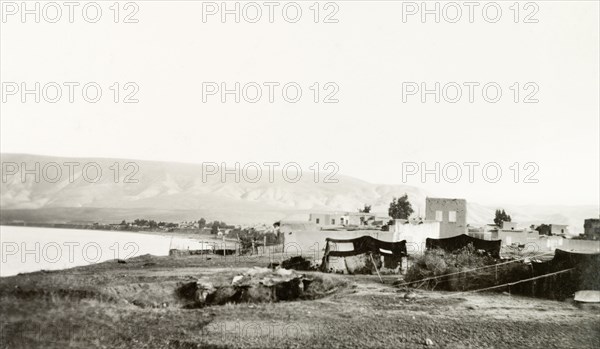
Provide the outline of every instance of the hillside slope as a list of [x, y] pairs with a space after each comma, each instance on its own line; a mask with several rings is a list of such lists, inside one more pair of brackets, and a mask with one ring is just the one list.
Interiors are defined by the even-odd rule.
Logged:
[[[372, 205], [375, 212], [386, 212], [392, 198], [407, 193], [417, 213], [424, 213], [425, 197], [436, 195], [420, 188], [403, 185], [386, 185], [374, 184], [339, 174], [334, 175], [339, 183], [326, 183], [322, 180], [326, 174], [320, 174], [320, 180], [315, 184], [313, 173], [304, 171], [298, 181], [293, 183], [284, 179], [280, 167], [276, 169], [272, 183], [266, 168], [257, 183], [252, 183], [255, 173], [250, 172], [236, 181], [234, 174], [227, 175], [224, 182], [219, 174], [209, 175], [208, 168], [198, 164], [95, 158], [65, 158], [19, 154], [2, 154], [2, 177], [0, 200], [3, 221], [18, 219], [49, 221], [115, 221], [143, 216], [158, 219], [218, 219], [238, 224], [271, 221], [291, 216], [302, 217], [314, 210], [345, 210], [354, 211], [366, 203]], [[525, 224], [540, 222], [571, 224], [577, 228], [583, 225], [583, 219], [598, 216], [598, 208], [587, 206], [565, 207], [515, 207], [504, 205], [514, 219]], [[486, 207], [469, 201], [468, 219], [471, 224], [484, 224], [492, 219], [495, 207]], [[33, 174], [26, 175], [24, 180], [21, 172], [11, 174], [15, 166], [17, 171], [24, 169], [33, 170], [38, 163], [39, 182]], [[94, 164], [87, 166], [87, 178], [83, 174], [84, 164]], [[96, 176], [96, 166], [102, 170], [101, 176]], [[69, 174], [69, 165], [73, 168], [71, 178]], [[296, 174], [290, 171], [290, 178]]]

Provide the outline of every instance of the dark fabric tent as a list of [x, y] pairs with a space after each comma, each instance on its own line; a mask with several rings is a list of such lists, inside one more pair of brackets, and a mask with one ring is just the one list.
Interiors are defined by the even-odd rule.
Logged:
[[468, 246], [471, 242], [476, 250], [484, 250], [494, 257], [499, 259], [502, 240], [485, 240], [472, 237], [465, 234], [462, 234], [457, 236], [446, 238], [437, 239], [429, 238], [426, 239], [426, 249], [428, 250], [438, 248], [449, 252], [453, 252]]
[[351, 256], [371, 252], [386, 255], [407, 256], [406, 241], [394, 242], [387, 242], [376, 239], [370, 236], [364, 236], [354, 239], [337, 239], [327, 238], [326, 241], [336, 243], [353, 243], [353, 251], [329, 251], [329, 255], [338, 257]]
[[576, 291], [583, 290], [600, 290], [600, 253], [579, 253], [566, 251], [557, 249], [553, 259], [549, 261], [540, 263], [532, 263], [534, 277], [570, 269], [574, 270], [558, 274], [536, 280], [533, 287], [534, 295], [540, 297], [558, 299], [564, 299], [573, 295]]
[[[392, 242], [381, 241], [370, 236], [363, 236], [355, 239], [339, 239], [327, 238], [326, 241], [327, 241], [321, 267], [321, 270], [325, 271], [328, 270], [329, 261], [329, 257], [346, 257], [369, 253], [379, 255], [383, 255], [386, 260], [392, 262], [388, 264], [398, 264], [401, 258], [407, 256], [406, 241]], [[351, 243], [353, 247], [352, 251], [339, 251], [331, 250], [330, 243]]]

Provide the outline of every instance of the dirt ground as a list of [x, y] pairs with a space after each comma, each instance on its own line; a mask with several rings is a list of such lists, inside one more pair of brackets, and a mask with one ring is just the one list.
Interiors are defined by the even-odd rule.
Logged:
[[389, 348], [600, 348], [600, 308], [592, 306], [579, 306], [570, 301], [562, 302], [521, 297], [500, 293], [453, 294], [445, 292], [408, 291], [392, 286], [397, 276], [385, 276], [383, 285], [377, 276], [326, 275], [327, 279], [337, 290], [321, 299], [273, 303], [247, 304], [229, 304], [198, 309], [183, 309], [175, 296], [178, 285], [201, 278], [228, 282], [229, 278], [253, 266], [266, 266], [270, 259], [266, 257], [192, 256], [178, 258], [143, 256], [122, 263], [112, 262], [60, 271], [25, 274], [0, 279], [0, 348], [352, 348], [356, 347]]

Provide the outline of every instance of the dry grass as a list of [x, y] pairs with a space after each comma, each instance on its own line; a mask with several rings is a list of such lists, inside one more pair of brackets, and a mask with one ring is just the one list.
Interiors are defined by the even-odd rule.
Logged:
[[449, 253], [438, 249], [429, 251], [415, 258], [412, 265], [407, 272], [405, 279], [411, 286], [433, 290], [460, 291], [475, 290], [503, 284], [532, 277], [530, 267], [521, 263], [512, 263], [495, 266], [500, 261], [488, 256], [477, 253], [472, 244], [455, 253]]
[[[317, 280], [314, 290], [320, 294], [319, 299], [259, 304], [229, 304], [189, 310], [180, 308], [177, 303], [159, 304], [162, 297], [171, 297], [169, 286], [204, 276], [224, 279], [248, 267], [268, 264], [269, 258], [234, 263], [226, 258], [202, 259], [196, 255], [184, 258], [148, 257], [131, 260], [126, 265], [113, 262], [49, 273], [35, 273], [0, 279], [1, 348], [263, 348], [342, 348], [365, 347], [423, 348], [426, 337], [434, 341], [434, 347], [452, 348], [565, 347], [592, 348], [600, 346], [600, 321], [595, 311], [580, 309], [565, 303], [499, 295], [463, 295], [457, 298], [443, 292], [418, 292], [419, 297], [409, 302], [389, 284], [381, 284], [376, 277], [306, 273]], [[146, 306], [135, 305], [131, 298], [149, 302]], [[337, 287], [338, 291], [322, 296]]]

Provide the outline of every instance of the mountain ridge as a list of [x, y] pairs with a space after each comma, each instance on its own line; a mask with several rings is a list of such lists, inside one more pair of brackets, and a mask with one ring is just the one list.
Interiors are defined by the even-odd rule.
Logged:
[[[312, 172], [288, 171], [288, 175], [300, 175], [298, 182], [292, 182], [276, 171], [271, 181], [263, 168], [260, 178], [254, 183], [258, 171], [238, 171], [238, 181], [232, 173], [225, 176], [225, 181], [217, 174], [210, 175], [208, 165], [188, 163], [106, 158], [75, 158], [40, 155], [1, 153], [2, 175], [0, 206], [4, 221], [21, 217], [35, 218], [36, 212], [47, 219], [65, 220], [69, 214], [80, 215], [91, 210], [97, 210], [94, 216], [102, 221], [123, 219], [135, 215], [163, 217], [173, 219], [197, 219], [204, 217], [210, 220], [217, 219], [237, 224], [252, 223], [268, 223], [290, 216], [305, 215], [311, 211], [354, 211], [366, 204], [372, 205], [373, 211], [385, 213], [392, 199], [407, 193], [416, 213], [424, 214], [425, 198], [434, 194], [415, 186], [376, 184], [336, 173], [337, 183], [324, 183], [324, 173], [319, 174], [319, 181], [315, 182]], [[583, 218], [598, 217], [598, 206], [522, 206], [508, 205], [486, 206], [468, 201], [468, 223], [477, 225], [491, 222], [496, 207], [502, 207], [517, 221], [525, 225], [540, 223], [569, 224], [578, 232], [582, 230]], [[29, 172], [23, 181], [21, 169]], [[102, 175], [96, 175], [98, 167]], [[34, 172], [38, 174], [37, 183]]]

